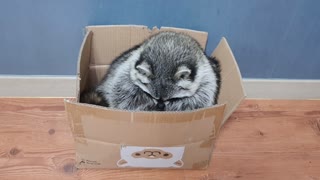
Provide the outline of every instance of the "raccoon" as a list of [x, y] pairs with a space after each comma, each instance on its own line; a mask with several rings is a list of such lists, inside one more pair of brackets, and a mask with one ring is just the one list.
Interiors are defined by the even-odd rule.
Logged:
[[90, 91], [82, 94], [80, 102], [106, 106], [112, 108], [127, 110], [144, 111], [181, 111], [192, 110], [211, 106], [217, 103], [221, 83], [220, 76], [220, 66], [216, 58], [208, 57], [204, 52], [199, 43], [187, 34], [167, 31], [156, 33], [139, 45], [132, 48], [123, 53], [111, 63], [110, 67], [100, 84]]

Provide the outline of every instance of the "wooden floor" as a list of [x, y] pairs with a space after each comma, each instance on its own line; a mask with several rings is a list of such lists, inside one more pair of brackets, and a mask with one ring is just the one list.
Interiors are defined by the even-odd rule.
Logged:
[[320, 101], [313, 100], [305, 101], [259, 100], [245, 100], [222, 129], [216, 142], [211, 165], [208, 170], [82, 170], [77, 170], [74, 166], [74, 157], [73, 140], [66, 119], [64, 110], [63, 99], [48, 99], [42, 98], [34, 99], [22, 98], [18, 99], [0, 98], [0, 179], [16, 179], [29, 180], [41, 179], [45, 180], [52, 179], [147, 179], [188, 179], [211, 180], [241, 179], [248, 180], [252, 179], [289, 180], [320, 180]]

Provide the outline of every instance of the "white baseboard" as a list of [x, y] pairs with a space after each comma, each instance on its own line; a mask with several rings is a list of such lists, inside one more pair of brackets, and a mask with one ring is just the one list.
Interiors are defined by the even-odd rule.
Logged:
[[295, 80], [283, 79], [243, 79], [244, 87], [247, 94], [247, 98], [252, 98], [275, 99], [320, 99], [320, 80], [303, 80], [299, 79]]
[[[0, 97], [75, 97], [76, 80], [75, 76], [0, 76]], [[248, 98], [269, 99], [320, 99], [320, 80], [298, 80], [276, 79], [244, 79], [243, 81], [245, 90]]]
[[2, 75], [0, 78], [0, 97], [75, 97], [76, 81], [76, 76], [6, 76]]

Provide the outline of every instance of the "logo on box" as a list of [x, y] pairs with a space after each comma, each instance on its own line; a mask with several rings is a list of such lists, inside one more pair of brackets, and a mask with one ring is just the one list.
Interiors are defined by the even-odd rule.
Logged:
[[178, 168], [182, 167], [184, 163], [183, 162], [182, 160], [185, 148], [186, 147], [149, 147], [127, 146], [122, 146], [120, 151], [121, 157], [121, 158], [117, 163], [118, 167], [157, 167], [161, 168], [173, 167]]

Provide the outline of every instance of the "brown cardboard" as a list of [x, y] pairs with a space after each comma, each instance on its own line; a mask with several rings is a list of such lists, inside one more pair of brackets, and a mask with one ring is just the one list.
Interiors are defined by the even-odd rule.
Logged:
[[164, 27], [159, 29], [155, 27], [151, 30], [144, 26], [122, 25], [124, 26], [90, 26], [86, 28], [87, 33], [83, 41], [79, 56], [78, 67], [77, 99], [73, 101], [65, 100], [66, 111], [75, 142], [77, 167], [82, 168], [166, 168], [199, 169], [206, 168], [209, 164], [213, 149], [213, 145], [221, 127], [245, 96], [242, 85], [240, 72], [230, 48], [224, 37], [212, 54], [221, 62], [222, 76], [221, 96], [219, 96], [218, 105], [193, 111], [177, 112], [138, 112], [119, 110], [92, 105], [79, 103], [79, 94], [88, 88], [92, 87], [101, 81], [113, 59], [129, 48], [142, 42], [151, 35], [161, 31], [177, 31], [186, 33], [193, 37], [205, 48], [208, 34], [204, 32], [176, 28]]
[[240, 103], [242, 99], [243, 99], [245, 95], [244, 90], [242, 83], [242, 79], [239, 68], [230, 47], [229, 46], [226, 39], [222, 38], [216, 49], [214, 51], [211, 56], [216, 58], [220, 61], [221, 69], [221, 77], [222, 83], [220, 93], [218, 100], [218, 104], [226, 104], [226, 106], [224, 118], [223, 123], [229, 118], [232, 113]]

